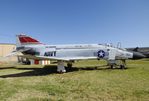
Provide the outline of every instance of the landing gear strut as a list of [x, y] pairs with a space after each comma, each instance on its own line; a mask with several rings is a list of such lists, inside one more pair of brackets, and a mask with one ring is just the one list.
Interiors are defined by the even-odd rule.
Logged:
[[121, 60], [122, 62], [121, 66], [120, 64], [120, 69], [125, 69], [126, 67], [126, 60]]
[[72, 63], [67, 63], [67, 67], [72, 68]]
[[110, 69], [113, 69], [114, 67], [114, 65], [110, 65]]
[[62, 61], [58, 61], [57, 70], [57, 72], [61, 73], [65, 73], [66, 71], [65, 67], [64, 66], [64, 62]]
[[109, 61], [108, 62], [108, 67], [109, 65], [111, 70], [112, 69], [115, 67], [119, 66], [121, 70], [122, 69], [125, 69], [126, 67], [126, 60], [111, 60]]

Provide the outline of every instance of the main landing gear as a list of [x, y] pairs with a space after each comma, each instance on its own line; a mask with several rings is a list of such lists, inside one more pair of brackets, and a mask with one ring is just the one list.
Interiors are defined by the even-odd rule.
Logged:
[[61, 73], [65, 73], [66, 71], [65, 67], [64, 66], [64, 61], [58, 61], [57, 70], [57, 72]]
[[74, 61], [69, 61], [67, 64], [68, 69], [69, 68], [72, 68], [72, 63], [74, 63]]
[[[58, 61], [57, 70], [57, 72], [61, 73], [65, 73], [66, 71], [66, 70], [64, 66], [64, 61]], [[75, 61], [69, 61], [68, 63], [67, 61], [67, 66], [69, 69], [68, 70], [72, 68], [72, 63]]]

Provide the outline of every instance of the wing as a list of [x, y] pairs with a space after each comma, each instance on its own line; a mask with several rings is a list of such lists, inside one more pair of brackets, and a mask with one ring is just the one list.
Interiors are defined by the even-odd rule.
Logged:
[[93, 59], [97, 59], [97, 57], [53, 57], [41, 56], [27, 55], [17, 55], [20, 57], [31, 59], [44, 60], [60, 60], [65, 61], [78, 60], [84, 60]]

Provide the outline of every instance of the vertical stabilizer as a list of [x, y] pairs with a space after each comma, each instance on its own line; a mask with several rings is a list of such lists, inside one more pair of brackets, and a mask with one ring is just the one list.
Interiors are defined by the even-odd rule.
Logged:
[[22, 35], [17, 35], [16, 38], [16, 43], [17, 47], [24, 45], [34, 45], [41, 44], [39, 41], [29, 36], [25, 35], [24, 35], [20, 34]]

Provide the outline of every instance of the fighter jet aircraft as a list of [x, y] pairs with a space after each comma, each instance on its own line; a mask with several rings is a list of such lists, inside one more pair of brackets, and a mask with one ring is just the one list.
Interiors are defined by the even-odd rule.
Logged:
[[17, 47], [15, 51], [13, 52], [20, 52], [24, 55], [21, 55], [21, 57], [29, 59], [44, 60], [55, 60], [58, 62], [57, 69], [58, 72], [66, 72], [66, 70], [64, 66], [64, 62], [66, 62], [68, 66], [72, 67], [73, 62], [80, 60], [95, 59], [99, 59], [97, 60], [103, 59], [107, 61], [109, 66], [112, 68], [116, 65], [118, 60], [123, 61], [119, 64], [120, 68], [125, 68], [126, 62], [125, 64], [125, 60], [130, 59], [138, 59], [143, 58], [146, 56], [130, 52], [125, 49], [113, 47], [109, 45], [95, 44], [81, 44], [63, 45], [47, 45], [43, 44], [37, 40], [29, 36], [25, 35], [18, 35], [16, 36], [17, 40]]

